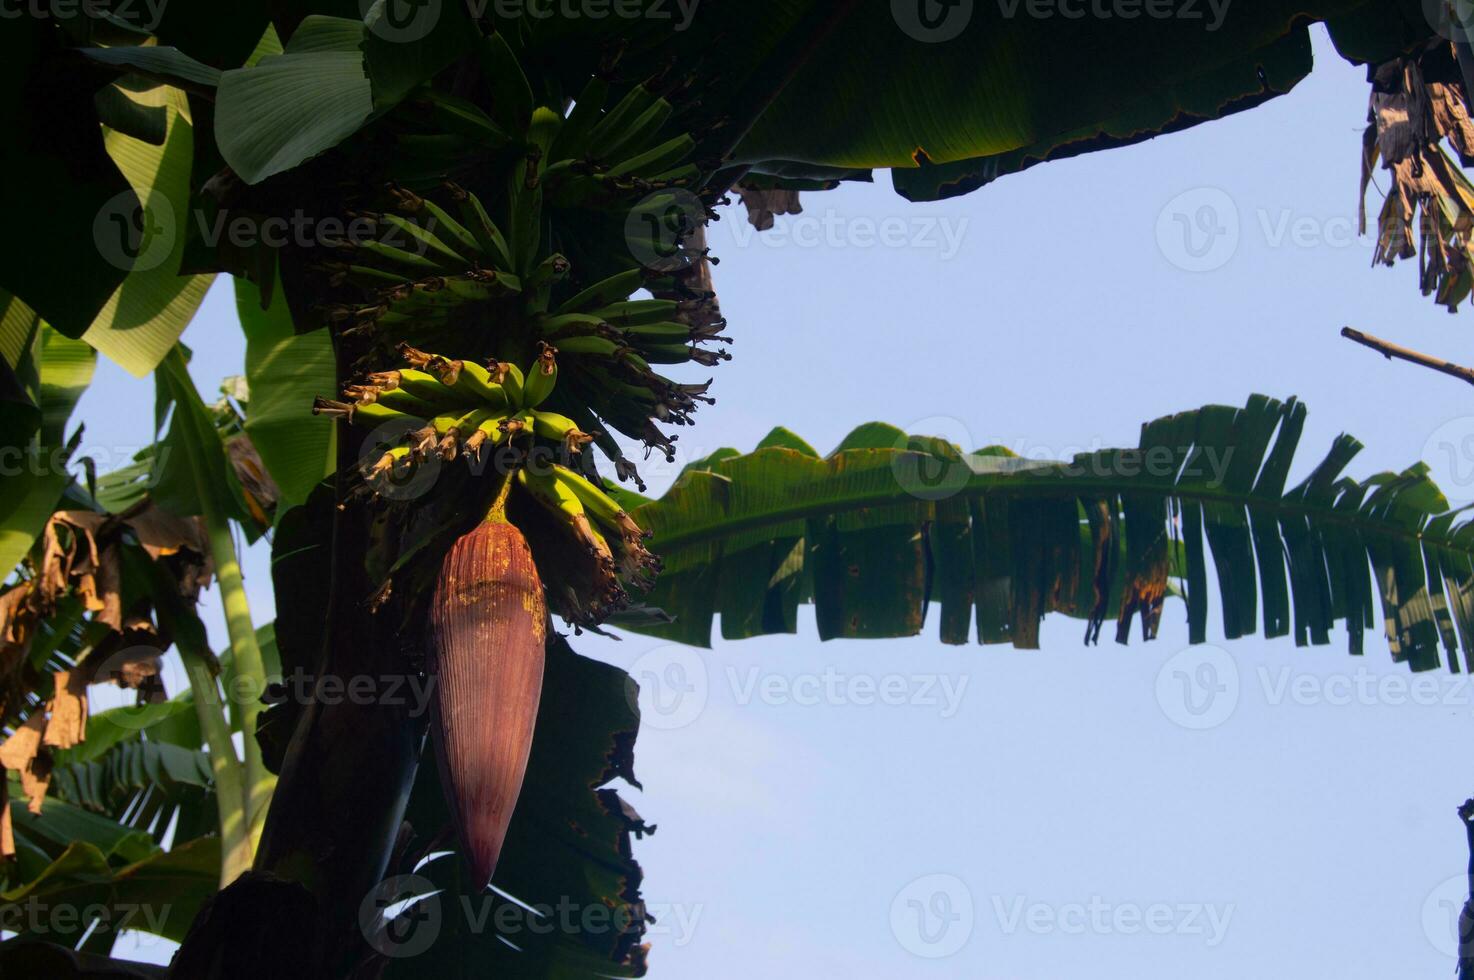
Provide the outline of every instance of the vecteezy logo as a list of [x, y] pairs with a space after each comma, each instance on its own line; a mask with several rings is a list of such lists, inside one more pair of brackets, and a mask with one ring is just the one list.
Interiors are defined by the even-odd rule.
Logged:
[[974, 925], [974, 911], [971, 893], [964, 882], [955, 876], [947, 874], [930, 874], [916, 879], [900, 890], [891, 903], [890, 922], [892, 933], [901, 946], [914, 955], [925, 958], [944, 958], [957, 952], [969, 941]]
[[1474, 24], [1474, 0], [1423, 0], [1422, 5], [1425, 18], [1437, 34], [1456, 43], [1467, 43], [1470, 39], [1470, 29]]
[[1160, 669], [1156, 682], [1156, 698], [1163, 712], [1171, 721], [1187, 729], [1205, 730], [1217, 727], [1229, 719], [1236, 708], [1240, 692], [1240, 679], [1236, 663], [1226, 651], [1219, 647], [1198, 645], [1189, 647], [1169, 659]]
[[1229, 262], [1236, 252], [1240, 237], [1240, 219], [1238, 209], [1227, 193], [1216, 188], [1197, 188], [1178, 195], [1161, 210], [1156, 223], [1156, 236], [1159, 248], [1166, 259], [1177, 267], [1189, 272], [1207, 272], [1221, 268]]
[[1421, 457], [1428, 463], [1433, 480], [1445, 493], [1452, 505], [1460, 505], [1474, 499], [1474, 416], [1463, 416], [1444, 423], [1431, 434], [1425, 443]]
[[127, 191], [117, 194], [105, 203], [94, 218], [93, 229], [94, 242], [103, 259], [115, 267], [130, 272], [143, 272], [157, 267], [167, 260], [173, 252], [177, 232], [173, 207], [165, 195], [150, 188], [140, 195]]
[[404, 958], [421, 954], [434, 943], [440, 931], [442, 914], [440, 898], [435, 884], [421, 875], [398, 875], [383, 881], [366, 895], [360, 905], [359, 922], [361, 932], [367, 942], [380, 953], [391, 958]]
[[[435, 452], [427, 452], [412, 465], [407, 462], [409, 456], [386, 463], [380, 477], [372, 480], [371, 487], [376, 494], [393, 501], [406, 501], [418, 499], [430, 490], [438, 479], [442, 462], [440, 455]], [[386, 422], [374, 428], [366, 437], [360, 448], [360, 467], [366, 473], [378, 467], [392, 448], [405, 445], [406, 440], [414, 442], [414, 433], [421, 430], [427, 423], [406, 418]], [[411, 447], [410, 455], [417, 453], [419, 449]]]
[[897, 24], [908, 36], [925, 43], [937, 43], [949, 41], [959, 36], [971, 21], [974, 11], [974, 0], [892, 0], [891, 7], [893, 16]]
[[1461, 927], [1469, 928], [1460, 921], [1468, 896], [1468, 876], [1460, 875], [1443, 882], [1428, 895], [1423, 905], [1421, 916], [1424, 934], [1431, 945], [1442, 954], [1451, 957], [1459, 957]]
[[937, 501], [953, 497], [967, 485], [973, 471], [955, 449], [961, 445], [963, 453], [974, 444], [971, 434], [959, 420], [940, 416], [920, 420], [904, 428], [904, 432], [924, 434], [948, 445], [935, 447], [927, 438], [921, 440], [922, 451], [910, 451], [910, 440], [904, 437], [899, 438], [894, 448], [898, 451], [892, 459], [892, 469], [899, 485], [907, 494], [922, 500]]
[[412, 43], [423, 39], [428, 36], [438, 23], [441, 13], [441, 0], [360, 0], [359, 7], [367, 29], [382, 40], [398, 43]]
[[688, 726], [700, 716], [707, 702], [708, 694], [708, 678], [705, 664], [695, 652], [683, 647], [671, 646], [658, 648], [641, 655], [629, 669], [629, 673], [638, 686], [637, 702], [642, 725], [659, 730], [672, 730]]
[[705, 207], [697, 196], [688, 191], [678, 189], [652, 192], [632, 208], [627, 217], [625, 225], [626, 241], [632, 255], [643, 265], [652, 270], [666, 273], [679, 271], [690, 263], [691, 257], [681, 249], [690, 234], [706, 220]]

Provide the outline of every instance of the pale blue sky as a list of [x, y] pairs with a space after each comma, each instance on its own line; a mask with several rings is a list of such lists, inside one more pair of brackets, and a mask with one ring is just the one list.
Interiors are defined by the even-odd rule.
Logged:
[[[635, 669], [655, 697], [636, 755], [645, 790], [630, 797], [659, 833], [637, 844], [648, 901], [667, 910], [652, 938], [651, 977], [1053, 980], [1062, 976], [1173, 978], [1449, 976], [1455, 967], [1450, 931], [1466, 856], [1455, 808], [1474, 788], [1457, 755], [1471, 732], [1474, 692], [1441, 676], [1410, 692], [1378, 637], [1354, 660], [1339, 629], [1327, 649], [1253, 639], [1187, 654], [1183, 606], [1170, 602], [1156, 643], [1083, 649], [1079, 622], [1046, 622], [1041, 651], [943, 646], [934, 638], [819, 644], [806, 610], [799, 633], [686, 653], [645, 638], [577, 640], [580, 652]], [[999, 442], [1027, 455], [1059, 457], [1097, 445], [1134, 445], [1141, 421], [1213, 401], [1240, 405], [1250, 392], [1301, 397], [1311, 409], [1295, 481], [1342, 430], [1367, 443], [1353, 476], [1429, 459], [1452, 499], [1474, 499], [1474, 400], [1459, 382], [1377, 357], [1336, 336], [1348, 324], [1451, 358], [1471, 361], [1468, 311], [1455, 320], [1417, 294], [1414, 266], [1370, 269], [1371, 244], [1353, 236], [1367, 89], [1363, 70], [1342, 63], [1317, 29], [1317, 70], [1290, 95], [1245, 114], [1138, 146], [1042, 166], [955, 201], [913, 206], [891, 192], [888, 179], [816, 196], [770, 240], [750, 235], [735, 210], [710, 233], [736, 360], [716, 370], [716, 403], [681, 440], [690, 456], [727, 444], [750, 449], [773, 424], [787, 424], [826, 452], [854, 425], [874, 418], [977, 445]], [[93, 446], [137, 446], [149, 438], [152, 388], [106, 366], [80, 408]], [[241, 370], [242, 344], [228, 292], [217, 288], [187, 335], [202, 388]], [[1194, 260], [1172, 215], [1217, 203], [1213, 227], [1238, 230]], [[259, 547], [247, 558], [248, 587], [259, 619], [272, 615], [265, 557]], [[1182, 700], [1182, 678], [1212, 678], [1231, 688], [1198, 715]], [[682, 701], [667, 683], [674, 664], [691, 688]], [[871, 685], [903, 703], [862, 703]], [[670, 477], [646, 467], [654, 492]]]

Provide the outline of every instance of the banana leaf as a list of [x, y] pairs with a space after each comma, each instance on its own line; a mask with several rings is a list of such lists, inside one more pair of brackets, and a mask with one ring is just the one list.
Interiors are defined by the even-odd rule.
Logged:
[[1097, 640], [1104, 619], [1116, 619], [1116, 641], [1125, 643], [1137, 615], [1145, 638], [1155, 637], [1166, 598], [1184, 596], [1191, 641], [1204, 642], [1209, 604], [1208, 559], [1214, 564], [1226, 637], [1293, 635], [1297, 645], [1326, 644], [1334, 622], [1345, 625], [1351, 654], [1363, 653], [1364, 631], [1380, 623], [1394, 660], [1424, 671], [1474, 655], [1474, 523], [1459, 521], [1422, 464], [1358, 481], [1341, 475], [1362, 445], [1344, 434], [1299, 485], [1285, 488], [1307, 413], [1304, 404], [1255, 395], [1241, 409], [1212, 405], [1145, 424], [1137, 448], [1103, 450], [1056, 463], [1020, 459], [997, 448], [966, 454], [953, 445], [876, 424], [861, 427], [825, 458], [786, 435], [747, 455], [724, 450], [688, 469], [665, 496], [632, 509], [666, 568], [645, 602], [675, 617], [665, 625], [637, 612], [624, 619], [627, 628], [700, 646], [709, 646], [713, 619], [719, 614], [726, 639], [795, 631], [799, 603], [814, 602], [820, 638], [909, 636], [919, 634], [931, 603], [937, 603], [943, 642], [966, 643], [974, 620], [979, 641], [1037, 648], [1039, 621], [1051, 611], [1086, 619], [1086, 641]]

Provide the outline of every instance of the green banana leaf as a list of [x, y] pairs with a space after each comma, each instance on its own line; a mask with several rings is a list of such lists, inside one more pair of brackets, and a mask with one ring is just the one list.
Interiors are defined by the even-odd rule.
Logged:
[[[640, 947], [646, 919], [639, 891], [643, 874], [631, 855], [631, 836], [653, 832], [608, 784], [619, 776], [638, 788], [633, 771], [633, 746], [639, 723], [636, 685], [623, 670], [578, 656], [560, 637], [548, 646], [543, 693], [527, 773], [492, 886], [497, 893], [467, 890], [459, 852], [434, 860], [416, 872], [424, 884], [443, 889], [433, 900], [441, 904], [440, 930], [433, 943], [416, 955], [389, 959], [388, 977], [511, 976], [526, 978], [634, 977], [643, 975], [645, 951]], [[435, 764], [428, 757], [420, 767], [406, 818], [422, 843], [450, 825]], [[573, 928], [544, 929], [542, 921], [503, 895], [542, 911], [572, 908]], [[415, 942], [413, 928], [393, 932]]]
[[281, 288], [274, 289], [270, 308], [262, 310], [259, 289], [247, 280], [235, 278], [238, 311], [247, 342], [245, 367], [250, 396], [244, 427], [282, 496], [276, 511], [278, 518], [292, 507], [304, 502], [314, 487], [334, 471], [336, 463], [336, 430], [330, 421], [311, 415], [310, 409], [315, 396], [337, 390], [336, 366], [331, 338], [326, 327], [297, 335]]
[[965, 455], [954, 446], [877, 424], [860, 427], [826, 458], [781, 431], [752, 454], [724, 451], [691, 466], [663, 498], [633, 508], [666, 569], [645, 601], [675, 617], [670, 624], [631, 614], [627, 628], [701, 646], [709, 645], [713, 617], [720, 613], [724, 638], [795, 631], [798, 604], [814, 602], [820, 638], [909, 636], [919, 633], [931, 602], [938, 603], [942, 641], [965, 644], [974, 618], [979, 641], [1037, 648], [1039, 620], [1053, 610], [1087, 619], [1086, 642], [1097, 639], [1103, 619], [1117, 618], [1116, 639], [1123, 644], [1138, 613], [1147, 639], [1155, 636], [1166, 596], [1183, 594], [1192, 642], [1204, 642], [1209, 601], [1207, 561], [1214, 561], [1226, 637], [1293, 635], [1298, 645], [1327, 643], [1334, 622], [1346, 625], [1351, 653], [1362, 653], [1364, 630], [1376, 625], [1375, 590], [1393, 659], [1422, 671], [1439, 666], [1441, 646], [1453, 671], [1474, 653], [1474, 524], [1458, 520], [1422, 465], [1357, 481], [1341, 474], [1362, 446], [1344, 434], [1301, 484], [1285, 489], [1306, 416], [1304, 404], [1253, 396], [1242, 409], [1214, 405], [1145, 424], [1139, 447], [1083, 454], [1068, 463], [1030, 462], [996, 449]]
[[[1346, 58], [1385, 60], [1433, 33], [1417, 0], [1267, 0], [1256, 4], [1173, 5], [1171, 17], [1067, 16], [1066, 4], [1045, 4], [1046, 17], [1026, 3], [914, 0], [885, 3], [838, 3], [792, 0], [764, 5], [761, 14], [742, 6], [703, 10], [675, 44], [696, 45], [722, 35], [727, 88], [739, 91], [722, 104], [739, 121], [760, 113], [734, 150], [734, 160], [770, 172], [781, 164], [852, 168], [892, 167], [899, 191], [917, 200], [948, 196], [1040, 160], [1138, 141], [1248, 108], [1287, 91], [1310, 70], [1309, 21], [1327, 20]], [[943, 173], [926, 173], [929, 164], [953, 164]]]
[[[18, 936], [7, 943], [20, 942], [32, 937], [74, 945], [81, 940], [93, 921], [110, 935], [123, 928], [139, 930], [180, 942], [201, 904], [217, 890], [219, 870], [219, 843], [216, 837], [202, 837], [167, 851], [157, 850], [120, 865], [118, 849], [107, 851], [80, 835], [33, 880], [0, 893], [0, 903], [10, 906], [77, 913], [101, 909], [107, 921], [90, 919], [84, 914], [49, 915], [34, 928], [24, 915], [19, 920]], [[11, 806], [18, 828], [26, 823], [24, 804], [12, 800]]]
[[145, 831], [162, 847], [166, 833], [173, 829], [171, 848], [217, 830], [218, 826], [214, 800], [212, 771], [207, 753], [168, 743], [136, 739], [119, 743], [88, 761], [69, 762], [62, 753], [55, 753], [50, 793], [58, 798], [107, 816], [125, 827]]
[[213, 416], [203, 403], [188, 372], [183, 354], [176, 344], [161, 364], [156, 375], [161, 391], [166, 391], [173, 405], [173, 413], [169, 431], [155, 456], [150, 495], [159, 506], [178, 516], [196, 516], [212, 511], [222, 517], [238, 520], [249, 530], [254, 524], [242, 498], [239, 483], [228, 461], [225, 447]]
[[186, 241], [186, 224], [190, 219], [190, 183], [193, 154], [193, 130], [182, 93], [163, 86], [135, 95], [142, 103], [162, 106], [168, 117], [167, 137], [159, 147], [117, 132], [107, 133], [106, 148], [132, 185], [142, 205], [142, 232], [121, 222], [99, 230], [99, 246], [131, 269], [82, 338], [136, 377], [144, 377], [154, 369], [174, 345], [199, 308], [213, 275], [180, 276], [178, 272]]
[[29, 380], [31, 401], [41, 411], [38, 431], [19, 445], [9, 444], [2, 447], [7, 456], [6, 466], [15, 468], [0, 483], [0, 569], [12, 570], [28, 551], [53, 510], [69, 478], [64, 465], [69, 454], [65, 428], [77, 401], [92, 379], [96, 355], [88, 345], [55, 332], [16, 297], [0, 294], [4, 314], [0, 314], [0, 334], [10, 337], [19, 328], [30, 333], [17, 362], [7, 362], [24, 385]]

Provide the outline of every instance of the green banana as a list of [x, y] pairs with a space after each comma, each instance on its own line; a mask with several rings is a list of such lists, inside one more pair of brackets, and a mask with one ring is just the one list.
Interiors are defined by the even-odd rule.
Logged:
[[616, 303], [597, 311], [595, 315], [618, 327], [627, 327], [672, 320], [679, 314], [679, 304], [676, 300], [660, 299], [640, 299]]
[[375, 403], [352, 404], [318, 397], [314, 402], [312, 414], [344, 419], [352, 424], [378, 425], [386, 422], [417, 418], [396, 409]]
[[556, 383], [558, 372], [558, 367], [556, 359], [557, 349], [548, 343], [539, 341], [540, 353], [538, 359], [526, 375], [522, 398], [522, 406], [526, 409], [535, 408], [550, 395]]
[[427, 257], [431, 256], [443, 267], [451, 271], [459, 271], [471, 265], [472, 261], [469, 257], [461, 255], [444, 242], [430, 230], [395, 214], [386, 213], [378, 216], [379, 222], [406, 235], [414, 242], [422, 246]]
[[659, 132], [673, 113], [673, 106], [663, 98], [658, 98], [648, 107], [621, 133], [604, 144], [595, 144], [599, 149], [601, 155], [611, 160], [621, 159], [622, 155], [644, 145]]
[[354, 243], [348, 247], [358, 253], [410, 271], [417, 277], [427, 273], [434, 274], [441, 272], [442, 268], [439, 264], [424, 256], [373, 240], [368, 240]]
[[591, 307], [603, 307], [616, 302], [625, 300], [645, 284], [645, 273], [643, 269], [635, 268], [618, 273], [588, 287], [567, 300], [558, 307], [556, 312], [560, 314], [586, 310]]
[[495, 33], [484, 38], [475, 48], [484, 78], [489, 88], [491, 112], [498, 125], [508, 132], [522, 133], [526, 130], [533, 112], [534, 98], [529, 82], [518, 60], [501, 33]]
[[594, 153], [603, 156], [611, 145], [616, 145], [622, 134], [651, 107], [657, 97], [641, 84], [631, 88], [628, 93], [592, 127], [589, 133], [588, 144]]
[[512, 138], [495, 121], [472, 102], [425, 86], [418, 93], [418, 100], [429, 105], [429, 116], [441, 128], [473, 140], [493, 150], [502, 148], [512, 143]]
[[562, 443], [567, 453], [572, 454], [580, 452], [584, 446], [593, 441], [593, 436], [582, 431], [572, 419], [555, 413], [532, 411], [529, 414], [531, 420], [533, 433], [540, 438]]
[[512, 273], [516, 272], [512, 251], [503, 233], [492, 220], [477, 196], [453, 183], [448, 187], [461, 212], [462, 222], [473, 234], [480, 246], [480, 252], [489, 260], [497, 270]]
[[580, 92], [550, 148], [550, 155], [556, 161], [582, 156], [588, 145], [587, 139], [589, 132], [600, 117], [608, 98], [609, 82], [597, 73], [588, 81]]
[[607, 337], [596, 335], [562, 337], [558, 342], [558, 349], [565, 354], [600, 356], [614, 356], [624, 349], [621, 344]]
[[489, 377], [504, 389], [509, 405], [521, 407], [524, 387], [524, 377], [522, 371], [515, 364], [505, 361], [497, 361], [490, 364]]

